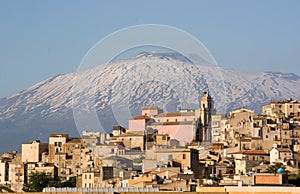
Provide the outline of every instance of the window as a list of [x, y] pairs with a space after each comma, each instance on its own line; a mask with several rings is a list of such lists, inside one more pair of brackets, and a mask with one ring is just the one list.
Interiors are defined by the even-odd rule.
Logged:
[[167, 119], [166, 122], [169, 122], [169, 119]]
[[291, 104], [290, 107], [291, 108], [293, 108]]
[[89, 174], [89, 179], [91, 179], [91, 174]]
[[186, 154], [183, 154], [183, 159], [186, 159]]
[[266, 135], [266, 138], [268, 138], [268, 135]]
[[166, 135], [163, 135], [162, 138], [162, 140], [166, 140]]

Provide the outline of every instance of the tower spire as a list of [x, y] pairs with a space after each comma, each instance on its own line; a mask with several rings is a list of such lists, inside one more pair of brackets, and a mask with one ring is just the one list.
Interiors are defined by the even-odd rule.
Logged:
[[200, 113], [201, 131], [201, 135], [200, 140], [203, 141], [207, 142], [211, 142], [211, 115], [214, 114], [214, 103], [213, 99], [209, 94], [209, 90], [206, 90], [201, 100]]

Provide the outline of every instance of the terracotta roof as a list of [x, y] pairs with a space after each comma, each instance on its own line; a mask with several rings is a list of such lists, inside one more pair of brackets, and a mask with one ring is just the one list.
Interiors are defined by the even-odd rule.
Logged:
[[197, 143], [192, 143], [188, 144], [188, 146], [199, 146], [201, 144]]
[[243, 150], [245, 151], [241, 151], [230, 153], [227, 154], [239, 154], [254, 155], [269, 155], [266, 151], [262, 150]]
[[[134, 117], [133, 120], [150, 120], [151, 118], [150, 117], [145, 115], [141, 115], [141, 116]], [[132, 119], [131, 118], [131, 120], [132, 120]]]
[[181, 121], [179, 122], [159, 122], [151, 123], [150, 126], [154, 126], [165, 125], [189, 125], [194, 123], [194, 121]]
[[220, 142], [217, 142], [213, 143], [213, 145], [224, 145], [224, 143]]
[[195, 114], [195, 112], [170, 112], [168, 113], [162, 113], [156, 116], [157, 117], [172, 117], [187, 116], [194, 116]]

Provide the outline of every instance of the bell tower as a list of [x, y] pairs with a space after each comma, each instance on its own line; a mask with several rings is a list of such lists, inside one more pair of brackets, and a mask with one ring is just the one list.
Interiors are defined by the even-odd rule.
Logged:
[[199, 108], [200, 114], [200, 123], [201, 127], [200, 136], [200, 141], [205, 142], [211, 142], [212, 137], [211, 136], [211, 115], [216, 114], [216, 111], [215, 111], [213, 98], [209, 95], [209, 91], [205, 91], [200, 103], [200, 110]]

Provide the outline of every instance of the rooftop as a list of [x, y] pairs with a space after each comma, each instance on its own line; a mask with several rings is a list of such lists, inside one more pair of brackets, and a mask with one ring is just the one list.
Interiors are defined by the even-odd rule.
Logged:
[[150, 126], [166, 125], [189, 125], [194, 123], [194, 121], [182, 121], [178, 122], [159, 122], [151, 123]]
[[62, 134], [64, 133], [60, 134], [50, 134], [50, 137], [64, 137], [68, 138], [68, 134]]
[[195, 112], [191, 112], [193, 111], [189, 112], [176, 112], [162, 113], [156, 116], [157, 117], [173, 117], [188, 116], [195, 116]]
[[124, 142], [111, 142], [107, 144], [103, 144], [105, 145], [110, 146], [119, 146], [124, 147], [126, 146], [122, 143]]
[[300, 103], [300, 101], [291, 99], [286, 99], [288, 100], [278, 101], [271, 101], [270, 104], [278, 104], [291, 103]]
[[161, 109], [157, 106], [153, 105], [151, 106], [145, 107], [141, 110], [159, 110]]
[[242, 151], [241, 151], [229, 153], [227, 154], [238, 154], [253, 155], [268, 155], [270, 154], [263, 150], [244, 150]]
[[280, 152], [290, 152], [292, 151], [288, 148], [275, 148]]
[[34, 143], [47, 144], [47, 143], [40, 142], [40, 140], [33, 140], [35, 141], [31, 141], [23, 143], [24, 144], [30, 144]]
[[142, 116], [138, 116], [131, 119], [132, 120], [151, 120], [151, 118], [150, 117], [145, 115], [140, 115]]
[[124, 137], [139, 136], [143, 136], [144, 135], [144, 131], [132, 131], [134, 132], [129, 132], [119, 135], [119, 137]]
[[82, 141], [82, 139], [80, 138], [72, 138], [68, 140], [67, 143], [81, 143]]

